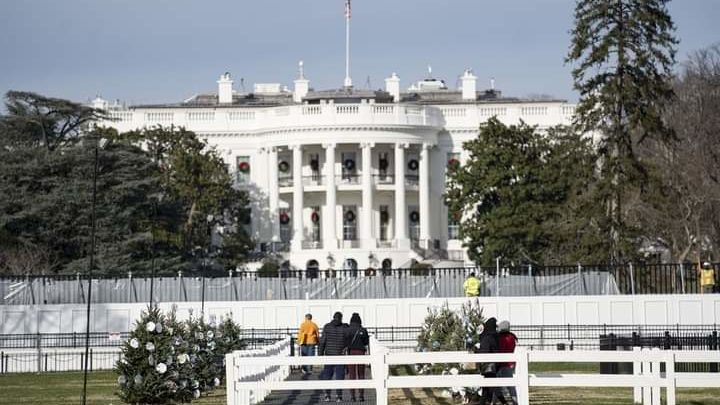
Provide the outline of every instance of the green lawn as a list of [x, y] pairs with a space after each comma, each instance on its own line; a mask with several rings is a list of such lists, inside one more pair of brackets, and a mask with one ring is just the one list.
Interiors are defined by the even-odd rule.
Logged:
[[[83, 378], [82, 372], [65, 372], [37, 374], [29, 373], [0, 375], [0, 405], [29, 404], [46, 405], [80, 403]], [[632, 388], [531, 388], [531, 405], [628, 405], [632, 404]], [[97, 371], [89, 374], [88, 387], [88, 404], [121, 404], [119, 400], [114, 394], [116, 387], [116, 375], [109, 371]], [[442, 398], [440, 390], [423, 389], [401, 390], [390, 391], [391, 404], [396, 405], [449, 405], [454, 404], [452, 400]], [[679, 405], [720, 405], [720, 389], [678, 389], [677, 397]], [[599, 365], [590, 363], [570, 364], [545, 364], [534, 364], [530, 371], [534, 373], [595, 373], [599, 371]], [[223, 386], [210, 395], [193, 402], [193, 404], [208, 405], [225, 404], [225, 391]], [[399, 367], [394, 370], [393, 375], [406, 375], [412, 373], [412, 367]]]
[[[30, 373], [6, 374], [0, 375], [0, 404], [7, 405], [15, 404], [22, 405], [36, 404], [41, 405], [80, 404], [83, 381], [83, 372], [63, 372], [38, 374]], [[88, 374], [88, 399], [86, 403], [96, 405], [121, 404], [120, 400], [114, 393], [117, 387], [116, 374], [111, 371], [95, 371]], [[193, 402], [193, 404], [209, 405], [214, 404], [225, 404], [225, 391], [223, 386], [209, 396]]]

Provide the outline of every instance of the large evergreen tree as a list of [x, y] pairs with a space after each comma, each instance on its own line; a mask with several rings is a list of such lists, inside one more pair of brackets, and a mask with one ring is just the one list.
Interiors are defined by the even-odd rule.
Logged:
[[[445, 198], [449, 211], [460, 218], [460, 233], [471, 259], [480, 264], [489, 265], [499, 256], [514, 263], [560, 261], [582, 249], [564, 250], [559, 246], [576, 239], [583, 228], [582, 217], [566, 209], [569, 201], [592, 181], [593, 156], [588, 141], [564, 128], [554, 128], [542, 134], [524, 123], [508, 126], [493, 118], [481, 126], [477, 139], [466, 142], [463, 147], [470, 154], [466, 164], [448, 168], [448, 183]], [[585, 246], [585, 241], [581, 240], [580, 245]]]
[[646, 171], [637, 158], [636, 145], [649, 138], [663, 140], [670, 139], [673, 135], [661, 117], [665, 103], [673, 95], [670, 83], [675, 51], [674, 26], [666, 6], [669, 0], [577, 0], [575, 12], [575, 26], [572, 32], [572, 42], [567, 61], [573, 63], [573, 79], [581, 97], [576, 113], [576, 123], [583, 132], [597, 133], [601, 136], [600, 146], [602, 178], [607, 184], [596, 188], [597, 198], [604, 203], [609, 224], [607, 237], [612, 243], [609, 260], [620, 262], [634, 251], [631, 247], [634, 240], [630, 224], [625, 219], [628, 208], [624, 205], [637, 190], [644, 191], [641, 186], [646, 179]]
[[[174, 273], [178, 270], [199, 270], [203, 264], [219, 270], [233, 268], [244, 259], [253, 244], [243, 226], [249, 219], [248, 194], [235, 188], [221, 158], [192, 132], [173, 128], [159, 128], [119, 135], [115, 130], [96, 126], [96, 120], [104, 118], [106, 113], [73, 102], [22, 92], [9, 92], [7, 96], [7, 114], [0, 116], [0, 272], [85, 272], [88, 268], [91, 228], [93, 176], [97, 155], [96, 232], [96, 271], [107, 273], [145, 272]], [[222, 233], [222, 244], [210, 245], [210, 232]]]

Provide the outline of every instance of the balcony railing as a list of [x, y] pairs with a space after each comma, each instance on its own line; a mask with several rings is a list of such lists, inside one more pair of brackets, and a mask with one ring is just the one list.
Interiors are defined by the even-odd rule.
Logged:
[[301, 245], [303, 250], [304, 249], [322, 249], [323, 245], [322, 241], [310, 241], [304, 240]]
[[375, 184], [382, 185], [390, 185], [394, 184], [394, 175], [392, 174], [378, 174], [373, 176], [375, 179]]
[[361, 179], [360, 175], [356, 174], [344, 174], [336, 176], [336, 183], [339, 185], [356, 185], [360, 184], [361, 180]]
[[397, 246], [397, 241], [395, 240], [377, 240], [377, 248], [396, 248]]
[[325, 184], [324, 177], [325, 176], [317, 175], [313, 175], [309, 176], [304, 176], [302, 177], [302, 181], [304, 186], [320, 186]]
[[279, 176], [278, 179], [278, 186], [281, 187], [289, 187], [293, 186], [293, 177], [291, 176]]
[[340, 242], [341, 248], [359, 248], [360, 246], [360, 241], [358, 240], [341, 240]]

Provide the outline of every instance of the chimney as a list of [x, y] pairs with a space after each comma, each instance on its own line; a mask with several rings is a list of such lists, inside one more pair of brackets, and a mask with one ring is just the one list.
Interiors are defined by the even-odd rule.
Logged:
[[298, 103], [302, 102], [302, 100], [307, 94], [309, 90], [309, 81], [304, 76], [304, 66], [303, 61], [299, 61], [298, 66], [298, 78], [294, 81], [294, 85], [293, 98], [294, 102]]
[[233, 80], [232, 80], [229, 72], [225, 72], [224, 74], [220, 76], [219, 80], [217, 81], [218, 85], [218, 102], [221, 104], [232, 104], [233, 89], [232, 91]]
[[473, 75], [472, 71], [470, 69], [466, 69], [461, 79], [462, 87], [462, 100], [476, 100], [476, 83], [477, 77]]
[[104, 110], [107, 110], [108, 108], [109, 103], [98, 95], [95, 99], [91, 101], [92, 108]]
[[393, 98], [393, 102], [400, 102], [400, 80], [394, 71], [390, 77], [385, 79], [386, 90]]

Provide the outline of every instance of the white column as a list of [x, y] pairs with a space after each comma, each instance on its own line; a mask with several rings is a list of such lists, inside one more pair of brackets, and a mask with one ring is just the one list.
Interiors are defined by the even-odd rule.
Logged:
[[405, 150], [408, 145], [399, 143], [395, 145], [395, 213], [394, 217], [395, 229], [395, 238], [398, 248], [406, 249], [410, 247], [410, 242], [407, 236], [407, 222], [405, 184]]
[[430, 230], [430, 199], [429, 186], [430, 174], [429, 170], [430, 164], [429, 150], [431, 146], [430, 144], [422, 144], [419, 165], [419, 199], [420, 229], [419, 238], [421, 241], [421, 246], [425, 248], [429, 248]]
[[277, 148], [273, 147], [267, 148], [268, 155], [269, 177], [268, 188], [269, 198], [269, 202], [271, 237], [272, 242], [278, 242], [282, 239], [280, 239], [279, 208], [278, 163], [278, 157]]
[[372, 153], [373, 143], [363, 143], [362, 145], [362, 216], [361, 229], [362, 233], [361, 242], [361, 246], [365, 249], [372, 249], [376, 247], [372, 232], [373, 214], [373, 182], [371, 170], [372, 162]]
[[291, 247], [293, 251], [301, 250], [304, 233], [303, 224], [303, 194], [302, 171], [302, 147], [299, 145], [292, 145], [293, 155], [293, 237]]
[[325, 156], [326, 198], [326, 205], [323, 217], [324, 230], [323, 247], [326, 249], [337, 249], [336, 222], [336, 195], [335, 172], [335, 156], [336, 144], [324, 144], [326, 157]]

